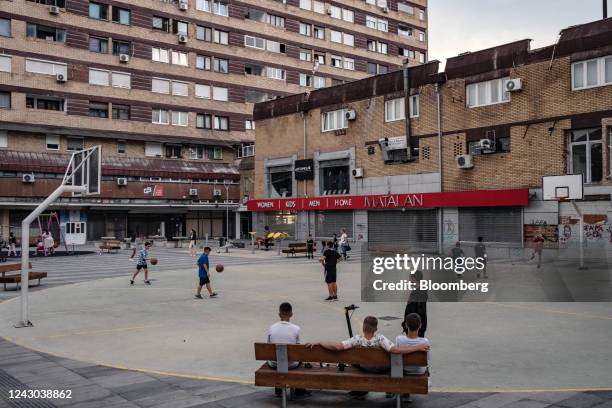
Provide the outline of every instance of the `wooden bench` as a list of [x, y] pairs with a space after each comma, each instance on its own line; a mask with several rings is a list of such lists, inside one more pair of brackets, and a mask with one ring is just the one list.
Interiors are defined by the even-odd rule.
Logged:
[[[289, 243], [287, 249], [283, 249], [281, 252], [288, 255], [290, 254], [294, 256], [295, 256], [296, 253], [306, 253], [308, 252], [307, 247], [307, 243]], [[313, 253], [314, 251], [314, 246], [313, 248]]]
[[[255, 386], [261, 386], [282, 388], [282, 407], [285, 408], [287, 397], [286, 388], [297, 388], [381, 392], [396, 394], [396, 406], [400, 408], [402, 403], [401, 394], [427, 394], [429, 373], [418, 375], [404, 375], [403, 366], [427, 367], [427, 352], [416, 352], [408, 354], [400, 354], [388, 353], [382, 349], [364, 348], [357, 348], [341, 351], [329, 351], [319, 346], [309, 349], [302, 345], [289, 345], [262, 343], [255, 343], [255, 360], [277, 361], [277, 368], [272, 368], [265, 362], [255, 373]], [[386, 373], [373, 373], [360, 370], [354, 365], [365, 365], [379, 367], [391, 367]], [[304, 363], [295, 369], [288, 369], [289, 362], [312, 362], [312, 368], [306, 368]], [[318, 363], [331, 363], [335, 365], [322, 366]], [[341, 372], [337, 364], [346, 365]]]
[[[258, 249], [265, 249], [265, 239], [260, 237], [257, 237], [255, 241], [255, 245], [256, 245]], [[272, 247], [274, 246], [274, 242], [273, 239], [269, 239], [268, 247]]]
[[[18, 289], [21, 282], [21, 274], [16, 274], [6, 275], [6, 272], [21, 272], [21, 263], [12, 263], [10, 264], [0, 265], [0, 283], [3, 283], [4, 290], [7, 290], [6, 283], [16, 283], [16, 289]], [[41, 283], [41, 279], [47, 277], [47, 272], [29, 272], [28, 276], [28, 280], [38, 280], [38, 285], [42, 284]], [[28, 267], [31, 269], [31, 262]]]
[[109, 254], [113, 251], [117, 251], [121, 249], [121, 242], [118, 240], [104, 240], [102, 242], [98, 248], [99, 249], [99, 253], [101, 254], [106, 250]]

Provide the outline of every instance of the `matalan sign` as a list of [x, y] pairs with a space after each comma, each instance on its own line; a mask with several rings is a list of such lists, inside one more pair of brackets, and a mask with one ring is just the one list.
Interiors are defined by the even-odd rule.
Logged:
[[395, 209], [461, 207], [501, 206], [526, 206], [528, 202], [528, 189], [517, 189], [515, 190], [489, 190], [458, 192], [399, 194], [356, 196], [280, 199], [256, 200], [249, 200], [246, 207], [251, 211], [291, 211], [314, 210], [342, 210], [365, 209]]

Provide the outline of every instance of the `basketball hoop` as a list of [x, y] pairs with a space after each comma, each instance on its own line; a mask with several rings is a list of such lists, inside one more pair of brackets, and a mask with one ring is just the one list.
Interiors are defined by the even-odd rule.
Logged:
[[66, 193], [72, 193], [73, 196], [90, 195], [100, 194], [101, 178], [101, 146], [95, 146], [90, 148], [75, 152], [72, 155], [60, 186], [57, 188], [22, 221], [21, 282], [21, 313], [19, 323], [14, 327], [29, 327], [33, 324], [29, 321], [28, 314], [28, 293], [29, 271], [29, 240], [30, 224], [44, 211], [61, 196]]

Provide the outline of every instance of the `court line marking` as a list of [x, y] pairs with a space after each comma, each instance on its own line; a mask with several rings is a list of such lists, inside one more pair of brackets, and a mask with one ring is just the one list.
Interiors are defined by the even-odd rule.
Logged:
[[120, 332], [134, 330], [138, 330], [150, 328], [156, 328], [163, 327], [166, 325], [160, 324], [152, 324], [148, 325], [125, 327], [121, 328], [90, 330], [71, 332], [53, 335], [39, 336], [36, 338], [47, 339], [60, 338], [64, 337], [84, 335], [91, 335], [109, 333]]
[[595, 319], [608, 320], [612, 320], [612, 316], [606, 316], [594, 315], [586, 313], [575, 312], [571, 312], [540, 307], [534, 306], [530, 306], [510, 304], [501, 303], [495, 302], [490, 303], [502, 307], [532, 310], [554, 314], [559, 314], [572, 316], [579, 317], [583, 317]]

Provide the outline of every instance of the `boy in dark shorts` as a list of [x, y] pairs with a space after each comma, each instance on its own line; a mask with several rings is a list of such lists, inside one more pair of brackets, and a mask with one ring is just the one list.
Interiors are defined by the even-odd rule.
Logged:
[[322, 255], [321, 260], [324, 266], [325, 270], [325, 281], [327, 285], [328, 289], [329, 296], [324, 300], [329, 301], [338, 301], [337, 292], [337, 286], [336, 282], [337, 278], [336, 274], [336, 267], [338, 259], [341, 257], [339, 253], [333, 249], [333, 242], [328, 242], [325, 250]]
[[205, 247], [203, 254], [199, 258], [197, 262], [198, 268], [199, 282], [197, 288], [196, 298], [202, 299], [201, 292], [204, 285], [207, 289], [211, 298], [216, 297], [217, 293], [213, 292], [211, 287], [210, 280], [210, 273], [209, 260], [208, 256], [211, 251], [211, 247]]
[[307, 258], [309, 259], [313, 259], [314, 257], [314, 241], [311, 234], [309, 234], [308, 239], [306, 242], [307, 244]]
[[[147, 261], [149, 258], [149, 250], [151, 246], [151, 242], [146, 242], [140, 252], [137, 260], [136, 271], [133, 275], [131, 280], [129, 281], [132, 286], [136, 277], [139, 273], [141, 269], [144, 270], [145, 278], [145, 284], [149, 285], [151, 284], [148, 278], [148, 268]], [[136, 250], [135, 247], [130, 258], [131, 260], [135, 256]]]

